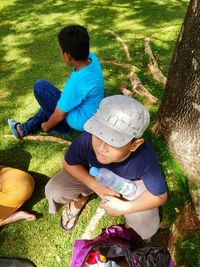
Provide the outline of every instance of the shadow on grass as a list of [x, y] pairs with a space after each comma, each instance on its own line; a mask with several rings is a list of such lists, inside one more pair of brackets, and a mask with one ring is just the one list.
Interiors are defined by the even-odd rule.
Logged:
[[23, 147], [18, 143], [15, 143], [15, 145], [8, 149], [2, 150], [0, 152], [0, 163], [1, 165], [20, 169], [24, 171], [27, 171], [30, 163], [31, 158], [31, 154], [30, 153], [25, 151]]
[[30, 199], [27, 200], [20, 209], [28, 211], [36, 215], [37, 219], [43, 217], [42, 213], [39, 213], [35, 211], [31, 211], [34, 205], [38, 203], [41, 200], [45, 198], [45, 193], [44, 195], [45, 187], [45, 186], [49, 180], [49, 177], [43, 174], [36, 172], [31, 172], [33, 171], [29, 172], [33, 177], [35, 182], [35, 186], [34, 191]]
[[[1, 73], [2, 77], [6, 79], [4, 87], [9, 96], [2, 102], [1, 110], [3, 114], [13, 115], [13, 100], [17, 99], [19, 105], [24, 105], [24, 97], [32, 93], [32, 87], [35, 80], [42, 78], [49, 80], [58, 87], [62, 86], [70, 70], [65, 71], [65, 67], [60, 58], [57, 40], [57, 34], [62, 27], [68, 24], [76, 23], [80, 23], [88, 27], [91, 38], [91, 42], [92, 46], [97, 48], [102, 59], [105, 58], [121, 60], [125, 58], [119, 43], [117, 45], [115, 38], [105, 33], [104, 29], [112, 29], [122, 37], [128, 34], [132, 34], [135, 36], [140, 33], [142, 28], [149, 29], [149, 34], [151, 34], [151, 28], [159, 29], [168, 23], [182, 17], [187, 5], [187, 1], [175, 2], [169, 4], [168, 2], [160, 4], [154, 1], [125, 1], [109, 1], [111, 0], [97, 2], [93, 0], [90, 4], [83, 1], [69, 1], [66, 3], [52, 3], [52, 1], [29, 1], [25, 5], [24, 1], [18, 0], [11, 4], [1, 10], [1, 34], [2, 44], [0, 49], [0, 53], [3, 69]], [[134, 54], [134, 64], [141, 64], [141, 57], [136, 54], [144, 54], [143, 40], [130, 41], [132, 53]], [[166, 41], [166, 45], [159, 48], [155, 46], [155, 50], [159, 49], [159, 53], [169, 60], [171, 57], [173, 46], [171, 41]], [[118, 73], [112, 73], [114, 79], [118, 79]], [[114, 89], [110, 91], [113, 93], [116, 87], [112, 82], [111, 85]], [[134, 26], [135, 21], [140, 27], [135, 29]], [[120, 77], [124, 76], [122, 71]], [[15, 73], [15, 75], [10, 74]]]
[[189, 191], [189, 186], [187, 178], [183, 172], [180, 165], [172, 156], [165, 141], [160, 137], [153, 135], [149, 129], [145, 134], [145, 139], [152, 147], [156, 153], [158, 159], [160, 163], [162, 171], [166, 179], [168, 190], [168, 199], [162, 208], [162, 212], [163, 220], [166, 224], [171, 225], [177, 216], [179, 211], [186, 203], [191, 201], [191, 197]]

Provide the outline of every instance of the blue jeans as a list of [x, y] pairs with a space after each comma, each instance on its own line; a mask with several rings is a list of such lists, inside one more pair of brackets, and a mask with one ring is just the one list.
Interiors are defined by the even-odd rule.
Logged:
[[[40, 106], [40, 108], [38, 112], [32, 117], [25, 122], [25, 123], [20, 125], [19, 127], [22, 132], [24, 136], [37, 132], [41, 127], [41, 123], [46, 122], [50, 117], [54, 111], [56, 107], [61, 94], [61, 91], [57, 89], [57, 88], [47, 81], [45, 80], [39, 80], [37, 81], [36, 81], [33, 87], [34, 87], [34, 95], [36, 99]], [[71, 129], [72, 130], [65, 120], [61, 122], [53, 128], [51, 129], [62, 135], [63, 134], [67, 134], [71, 133]]]

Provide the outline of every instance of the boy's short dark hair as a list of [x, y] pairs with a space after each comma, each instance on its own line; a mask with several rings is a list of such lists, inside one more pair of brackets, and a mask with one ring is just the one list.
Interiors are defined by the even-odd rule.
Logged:
[[82, 26], [78, 25], [70, 25], [65, 27], [59, 32], [58, 37], [59, 44], [61, 48], [63, 53], [66, 52], [70, 54], [75, 60], [83, 60], [88, 58], [89, 52], [89, 36], [87, 30], [87, 29]]

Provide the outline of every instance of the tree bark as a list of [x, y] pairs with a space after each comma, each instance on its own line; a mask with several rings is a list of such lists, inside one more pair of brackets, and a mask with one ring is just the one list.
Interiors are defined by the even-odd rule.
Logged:
[[190, 183], [195, 184], [190, 191], [198, 214], [200, 218], [200, 134], [200, 54], [200, 0], [191, 0], [189, 4], [187, 12], [177, 41], [174, 53], [169, 70], [163, 99], [158, 111], [154, 131], [158, 134], [164, 137], [167, 142], [172, 153], [181, 163]]

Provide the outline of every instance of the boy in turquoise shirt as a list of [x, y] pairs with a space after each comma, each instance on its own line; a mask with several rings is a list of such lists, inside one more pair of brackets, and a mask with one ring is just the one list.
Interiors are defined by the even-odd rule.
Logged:
[[100, 102], [104, 96], [104, 81], [100, 64], [97, 58], [94, 54], [89, 52], [89, 36], [87, 30], [83, 27], [79, 25], [71, 25], [62, 29], [58, 35], [58, 39], [61, 51], [61, 56], [65, 64], [74, 68], [70, 77], [64, 85], [63, 93], [46, 80], [38, 80], [34, 85], [34, 95], [40, 106], [39, 111], [32, 117], [22, 124], [12, 119], [7, 120], [9, 127], [16, 138], [21, 139], [25, 136], [37, 132], [37, 130], [41, 129], [46, 132], [53, 130], [52, 132], [60, 134], [69, 134], [72, 129], [83, 131], [83, 125], [96, 111]]

